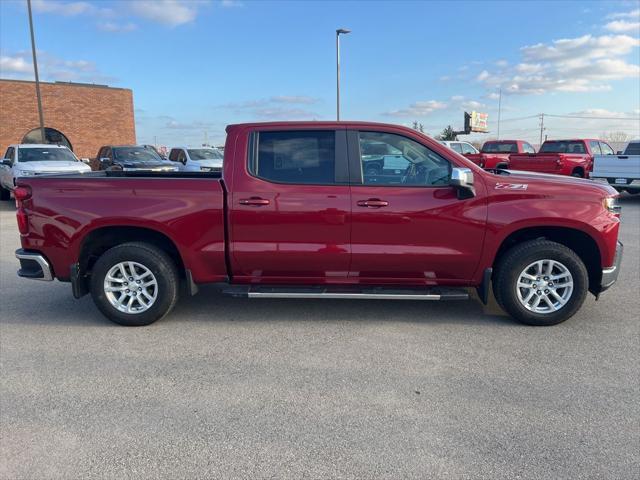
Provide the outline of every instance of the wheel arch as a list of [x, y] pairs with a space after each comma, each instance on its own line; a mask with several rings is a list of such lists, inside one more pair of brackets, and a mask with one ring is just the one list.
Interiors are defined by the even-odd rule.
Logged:
[[504, 238], [493, 257], [492, 266], [495, 271], [504, 253], [517, 244], [530, 240], [543, 239], [559, 243], [574, 251], [584, 263], [587, 269], [589, 280], [589, 289], [593, 294], [599, 289], [602, 273], [601, 253], [597, 242], [592, 236], [582, 230], [570, 227], [552, 226], [537, 226], [521, 228], [512, 232]]
[[124, 225], [122, 226], [104, 226], [95, 228], [85, 235], [79, 249], [78, 264], [79, 274], [84, 275], [90, 273], [91, 269], [97, 258], [109, 249], [120, 244], [130, 242], [142, 242], [151, 244], [166, 252], [174, 262], [181, 276], [185, 273], [185, 265], [182, 257], [174, 241], [164, 233], [154, 229], [146, 227], [130, 226]]

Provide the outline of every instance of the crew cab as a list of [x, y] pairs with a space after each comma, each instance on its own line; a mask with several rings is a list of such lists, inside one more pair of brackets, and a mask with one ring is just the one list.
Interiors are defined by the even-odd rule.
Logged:
[[[462, 156], [417, 131], [401, 126], [361, 122], [283, 122], [229, 125], [222, 173], [104, 171], [82, 176], [20, 178], [16, 189], [17, 219], [23, 247], [15, 253], [20, 262], [19, 277], [70, 282], [75, 298], [90, 293], [100, 312], [122, 325], [147, 325], [166, 315], [175, 306], [181, 282], [192, 295], [203, 284], [216, 284], [224, 294], [253, 298], [290, 298], [452, 300], [469, 298], [469, 288], [476, 288], [479, 298], [486, 303], [492, 285], [498, 303], [514, 318], [533, 325], [552, 325], [568, 319], [581, 307], [588, 290], [597, 296], [616, 281], [623, 251], [618, 239], [620, 210], [615, 189], [586, 180], [506, 171], [485, 171]], [[403, 158], [403, 167], [368, 173], [364, 169], [370, 145], [382, 144]]]
[[594, 158], [594, 166], [590, 177], [595, 181], [607, 183], [614, 187], [619, 192], [625, 191], [631, 194], [640, 194], [640, 139], [629, 142], [623, 153], [622, 151], [617, 155], [596, 155]]
[[502, 168], [504, 169], [509, 168], [510, 155], [519, 153], [530, 154], [535, 154], [535, 149], [528, 142], [520, 140], [496, 140], [484, 142], [479, 154], [465, 154], [464, 156], [482, 168], [489, 169]]
[[16, 183], [16, 179], [20, 177], [49, 174], [72, 173], [85, 173], [91, 171], [90, 167], [78, 159], [66, 146], [46, 144], [15, 144], [8, 147], [0, 164], [0, 199], [9, 200]]
[[564, 175], [582, 178], [588, 178], [593, 166], [593, 155], [613, 155], [614, 151], [607, 143], [596, 139], [575, 139], [573, 140], [547, 140], [541, 146], [538, 153], [512, 154], [509, 158], [509, 169]]
[[94, 169], [96, 170], [139, 171], [147, 171], [164, 172], [177, 171], [180, 169], [174, 163], [162, 158], [158, 152], [152, 146], [120, 145], [108, 145], [100, 147], [96, 157], [97, 164]]

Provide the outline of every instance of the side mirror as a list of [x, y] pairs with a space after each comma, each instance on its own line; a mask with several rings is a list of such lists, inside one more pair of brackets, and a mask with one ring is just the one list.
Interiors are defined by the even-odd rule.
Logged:
[[9, 167], [12, 167], [12, 160], [8, 159], [4, 158], [6, 159], [2, 159], [2, 165]]
[[88, 165], [90, 164], [90, 159], [88, 158], [81, 158], [80, 161]]
[[622, 155], [623, 153], [623, 151], [619, 150], [618, 150], [616, 154], [617, 155]]
[[107, 165], [111, 164], [111, 160], [110, 159], [106, 157], [103, 157], [99, 159], [100, 164], [103, 165]]
[[473, 171], [468, 168], [453, 168], [451, 172], [451, 176], [449, 184], [457, 190], [459, 199], [471, 198], [475, 196], [474, 180]]

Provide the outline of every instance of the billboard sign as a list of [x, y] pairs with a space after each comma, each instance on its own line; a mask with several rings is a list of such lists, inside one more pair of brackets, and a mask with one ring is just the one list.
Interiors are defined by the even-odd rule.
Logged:
[[479, 132], [484, 133], [488, 132], [488, 113], [483, 113], [472, 111], [470, 117], [470, 124], [469, 124], [471, 132]]

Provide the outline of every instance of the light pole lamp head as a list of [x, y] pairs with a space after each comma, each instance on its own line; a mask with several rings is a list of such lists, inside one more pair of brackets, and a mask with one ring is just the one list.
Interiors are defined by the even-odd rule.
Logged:
[[346, 34], [351, 33], [351, 30], [347, 29], [341, 28], [336, 30], [336, 34], [338, 35], [342, 34]]

